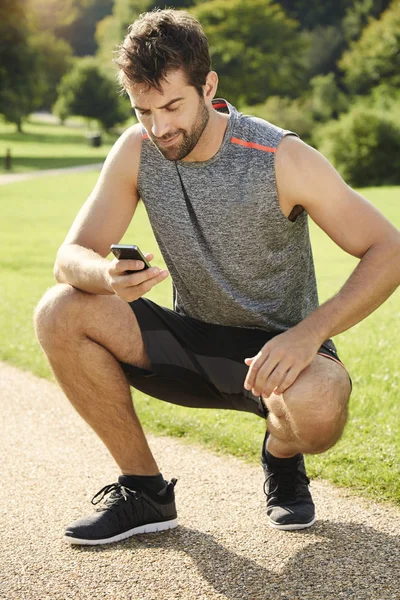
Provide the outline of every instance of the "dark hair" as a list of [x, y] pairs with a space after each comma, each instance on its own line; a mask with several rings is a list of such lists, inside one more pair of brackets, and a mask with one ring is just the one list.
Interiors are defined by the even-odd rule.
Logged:
[[199, 22], [189, 12], [169, 9], [163, 10], [158, 9], [141, 15], [129, 28], [127, 36], [119, 47], [117, 57], [114, 61], [120, 69], [118, 79], [124, 89], [129, 88], [130, 84], [145, 84], [161, 92], [161, 82], [166, 80], [167, 73], [181, 68], [185, 73], [189, 84], [195, 87], [202, 97], [202, 87], [205, 83], [207, 75], [211, 69], [211, 63], [207, 39]]

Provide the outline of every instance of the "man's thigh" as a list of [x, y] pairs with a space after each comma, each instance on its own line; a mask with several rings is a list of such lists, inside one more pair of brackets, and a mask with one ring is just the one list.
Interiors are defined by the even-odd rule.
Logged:
[[[273, 337], [271, 333], [257, 329], [232, 327], [210, 324], [177, 313], [145, 299], [141, 299], [130, 304], [141, 330], [146, 352], [151, 362], [151, 369], [145, 370], [123, 362], [122, 366], [131, 385], [147, 394], [165, 401], [192, 407], [230, 409], [249, 412], [266, 419], [267, 411], [261, 399], [243, 388], [248, 368], [244, 363], [244, 359], [257, 353], [263, 345]], [[334, 361], [340, 362], [331, 341], [320, 350]]]
[[117, 360], [130, 362], [144, 367], [149, 365], [149, 361], [145, 354], [144, 346], [140, 329], [134, 314], [127, 303], [115, 295], [92, 294], [75, 288], [68, 284], [58, 284], [46, 291], [35, 311], [35, 327], [39, 340], [48, 351], [59, 348], [64, 355], [71, 346], [75, 352], [75, 345], [88, 338], [103, 346], [113, 354]]

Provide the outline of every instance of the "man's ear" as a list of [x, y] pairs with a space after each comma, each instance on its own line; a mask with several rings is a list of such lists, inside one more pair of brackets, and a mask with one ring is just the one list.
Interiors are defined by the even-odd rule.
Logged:
[[207, 76], [205, 85], [203, 86], [204, 94], [204, 100], [210, 102], [214, 99], [217, 90], [218, 84], [218, 74], [214, 71], [210, 71]]

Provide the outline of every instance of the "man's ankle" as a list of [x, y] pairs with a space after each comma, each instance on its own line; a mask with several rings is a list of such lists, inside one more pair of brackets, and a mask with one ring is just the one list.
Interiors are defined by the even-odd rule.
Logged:
[[118, 481], [120, 484], [130, 489], [148, 491], [155, 494], [164, 489], [166, 485], [166, 483], [161, 473], [155, 475], [145, 475], [123, 474], [119, 476]]

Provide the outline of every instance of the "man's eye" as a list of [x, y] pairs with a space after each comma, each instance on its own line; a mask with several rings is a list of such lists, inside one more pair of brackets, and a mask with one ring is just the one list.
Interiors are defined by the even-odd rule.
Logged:
[[177, 111], [180, 107], [176, 107], [172, 108], [168, 107], [167, 110], [169, 112], [173, 112]]
[[137, 109], [133, 108], [133, 110], [132, 108], [134, 115], [138, 116], [136, 115], [144, 116], [150, 113], [148, 112], [150, 111], [141, 111]]

